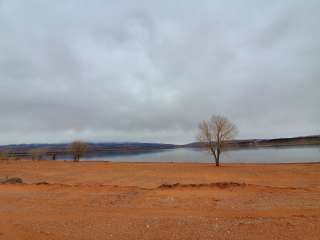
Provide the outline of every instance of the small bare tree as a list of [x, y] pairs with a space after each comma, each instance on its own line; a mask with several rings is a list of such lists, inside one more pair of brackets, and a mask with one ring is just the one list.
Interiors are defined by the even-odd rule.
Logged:
[[34, 148], [29, 151], [30, 155], [31, 153], [32, 160], [40, 160], [44, 158], [47, 154], [48, 153], [48, 149], [47, 148], [43, 148], [39, 147], [40, 148]]
[[84, 155], [88, 148], [88, 144], [84, 142], [80, 141], [73, 141], [69, 146], [69, 150], [73, 156], [75, 162], [78, 162], [83, 155]]
[[237, 130], [236, 126], [225, 117], [217, 115], [213, 115], [209, 120], [200, 122], [199, 126], [199, 130], [198, 139], [202, 144], [202, 146], [208, 150], [213, 155], [215, 160], [216, 166], [220, 166], [220, 155], [223, 151], [225, 147], [225, 141], [233, 139], [237, 134]]

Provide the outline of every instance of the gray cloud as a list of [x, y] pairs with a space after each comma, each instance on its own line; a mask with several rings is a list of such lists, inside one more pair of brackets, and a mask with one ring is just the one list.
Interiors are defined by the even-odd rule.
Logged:
[[0, 99], [0, 143], [43, 142], [69, 141], [77, 138], [93, 141], [143, 141], [184, 142], [193, 141], [198, 122], [214, 113], [226, 115], [238, 125], [240, 132], [239, 138], [293, 136], [297, 135], [320, 134], [320, 112], [319, 108], [320, 70], [319, 66], [320, 48], [319, 13], [320, 2], [316, 0], [304, 1], [200, 1], [138, 1], [96, 1], [72, 0], [67, 1], [11, 0], [1, 0], [0, 5]]

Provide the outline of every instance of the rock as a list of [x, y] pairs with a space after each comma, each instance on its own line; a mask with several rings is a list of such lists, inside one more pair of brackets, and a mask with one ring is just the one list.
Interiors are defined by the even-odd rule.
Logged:
[[23, 183], [23, 180], [22, 179], [17, 177], [12, 177], [14, 178], [8, 178], [4, 180], [0, 181], [0, 183], [5, 184], [19, 184]]

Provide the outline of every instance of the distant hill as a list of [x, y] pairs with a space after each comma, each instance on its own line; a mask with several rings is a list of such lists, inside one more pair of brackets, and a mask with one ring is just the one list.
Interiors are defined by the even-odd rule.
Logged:
[[[153, 151], [178, 148], [178, 145], [171, 144], [151, 143], [129, 142], [122, 143], [88, 143], [88, 147], [87, 154], [112, 153], [136, 153]], [[16, 155], [21, 157], [30, 155], [30, 150], [36, 148], [47, 148], [49, 154], [54, 153], [62, 155], [66, 155], [68, 152], [68, 144], [63, 143], [61, 144], [16, 144], [10, 145], [0, 146], [0, 151], [5, 149]]]
[[[101, 154], [105, 153], [116, 154], [123, 154], [142, 153], [155, 151], [172, 149], [179, 148], [201, 148], [201, 143], [197, 142], [181, 145], [170, 144], [154, 143], [126, 142], [118, 143], [110, 142], [112, 143], [89, 143], [87, 154]], [[280, 147], [293, 146], [320, 145], [320, 135], [315, 135], [313, 136], [308, 136], [289, 138], [265, 139], [253, 139], [239, 140], [227, 141], [227, 148], [245, 148], [268, 147]], [[30, 155], [30, 150], [36, 148], [48, 148], [48, 154], [56, 153], [58, 155], [64, 155], [68, 154], [68, 144], [64, 143], [59, 144], [24, 144], [10, 145], [0, 146], [0, 150], [7, 150], [19, 157], [25, 157]]]
[[[320, 145], [320, 135], [314, 135], [312, 136], [307, 136], [288, 138], [265, 139], [255, 139], [237, 140], [227, 141], [227, 147], [232, 148], [245, 148], [266, 147], [296, 146], [315, 145]], [[183, 145], [183, 147], [192, 148], [200, 148], [202, 144], [199, 142], [194, 142], [189, 144]]]

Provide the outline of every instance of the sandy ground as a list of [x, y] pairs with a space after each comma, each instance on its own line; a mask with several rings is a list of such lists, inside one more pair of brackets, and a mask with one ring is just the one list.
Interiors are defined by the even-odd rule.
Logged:
[[[100, 239], [253, 239], [320, 239], [320, 164], [229, 164], [218, 168], [211, 164], [116, 163], [100, 162], [82, 162], [78, 163], [58, 161], [7, 161], [0, 163], [0, 178], [9, 177], [21, 177], [25, 183], [13, 185], [0, 184], [0, 240], [17, 239], [75, 239], [79, 240]], [[44, 181], [50, 184], [36, 185]]]

